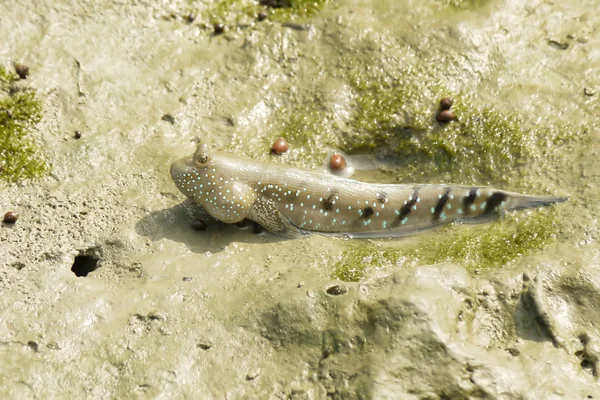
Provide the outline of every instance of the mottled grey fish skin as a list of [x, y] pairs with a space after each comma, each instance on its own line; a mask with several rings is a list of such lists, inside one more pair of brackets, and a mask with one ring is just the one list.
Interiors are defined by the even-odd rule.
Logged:
[[530, 196], [488, 188], [447, 184], [407, 185], [366, 183], [322, 173], [310, 172], [275, 163], [259, 162], [234, 156], [226, 153], [210, 153], [205, 145], [201, 144], [193, 156], [180, 158], [171, 165], [171, 175], [176, 185], [181, 192], [204, 208], [208, 214], [226, 223], [235, 223], [247, 218], [260, 224], [270, 231], [289, 237], [299, 236], [313, 232], [325, 234], [343, 234], [349, 237], [376, 237], [403, 236], [454, 221], [471, 222], [483, 222], [496, 217], [500, 212], [518, 209], [545, 206], [555, 203], [566, 201], [567, 197], [544, 197]]

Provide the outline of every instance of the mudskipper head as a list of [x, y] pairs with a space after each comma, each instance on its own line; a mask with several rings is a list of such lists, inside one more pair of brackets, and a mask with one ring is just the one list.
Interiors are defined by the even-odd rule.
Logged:
[[212, 174], [208, 173], [211, 162], [211, 157], [207, 150], [207, 146], [203, 143], [199, 143], [197, 150], [192, 156], [187, 156], [179, 159], [171, 164], [170, 172], [173, 180], [179, 190], [190, 199], [195, 200], [199, 200], [199, 194], [203, 192], [205, 187], [211, 185], [211, 178]]

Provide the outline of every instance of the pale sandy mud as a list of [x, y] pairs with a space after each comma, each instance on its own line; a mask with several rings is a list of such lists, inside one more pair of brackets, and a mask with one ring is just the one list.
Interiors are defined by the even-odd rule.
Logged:
[[[599, 92], [600, 43], [597, 2], [494, 1], [457, 8], [435, 1], [333, 1], [302, 27], [246, 19], [243, 26], [219, 36], [180, 17], [190, 4], [182, 2], [21, 1], [0, 3], [0, 62], [24, 61], [32, 70], [26, 84], [36, 89], [44, 108], [44, 119], [34, 132], [52, 165], [52, 174], [38, 181], [0, 185], [0, 211], [16, 210], [22, 215], [16, 224], [0, 226], [0, 393], [2, 398], [395, 398], [417, 399], [472, 398], [584, 399], [600, 397], [600, 279], [598, 233], [599, 198], [598, 126], [599, 94], [585, 95], [584, 88]], [[316, 236], [292, 242], [210, 222], [208, 232], [191, 231], [190, 218], [198, 212], [177, 192], [168, 175], [169, 162], [193, 151], [193, 137], [200, 137], [216, 146], [268, 159], [268, 146], [279, 133], [275, 122], [287, 105], [313, 95], [316, 81], [331, 94], [324, 102], [339, 108], [339, 120], [348, 115], [349, 97], [343, 83], [326, 79], [341, 48], [363, 53], [373, 67], [435, 60], [449, 89], [477, 93], [473, 100], [521, 112], [530, 124], [571, 123], [588, 125], [585, 140], [565, 151], [563, 164], [548, 163], [530, 188], [571, 196], [557, 217], [569, 220], [557, 243], [507, 266], [474, 273], [458, 263], [383, 266], [355, 284], [332, 279], [333, 268], [349, 245], [342, 240]], [[286, 161], [314, 168], [319, 166], [310, 156], [316, 145], [294, 146]], [[96, 268], [80, 278], [70, 270], [78, 255]], [[74, 129], [83, 132], [81, 140], [72, 139]]]

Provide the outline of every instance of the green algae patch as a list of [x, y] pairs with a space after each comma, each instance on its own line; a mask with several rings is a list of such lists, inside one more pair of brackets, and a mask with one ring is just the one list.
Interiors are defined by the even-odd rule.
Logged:
[[27, 88], [23, 89], [15, 86], [18, 77], [14, 74], [8, 72], [4, 67], [0, 65], [0, 163], [2, 167], [0, 174], [0, 179], [11, 182], [40, 177], [49, 172], [49, 166], [39, 147], [30, 136], [31, 130], [41, 119], [41, 105], [37, 98], [34, 90]]
[[386, 266], [399, 265], [427, 265], [445, 262], [451, 262], [463, 265], [472, 270], [501, 267], [538, 252], [553, 242], [560, 231], [555, 210], [540, 210], [528, 216], [516, 213], [510, 215], [489, 225], [470, 227], [455, 225], [444, 228], [435, 234], [429, 235], [421, 244], [387, 249], [374, 242], [353, 242], [350, 248], [335, 266], [332, 277], [346, 281], [359, 281], [365, 274]]
[[439, 3], [453, 7], [458, 9], [462, 9], [473, 8], [483, 6], [490, 2], [489, 0], [435, 0]]
[[334, 267], [332, 277], [347, 282], [359, 282], [367, 272], [370, 272], [394, 263], [398, 262], [398, 256], [395, 250], [382, 250], [378, 245], [360, 243], [356, 245], [352, 245], [350, 250], [346, 251], [341, 259]]
[[440, 233], [441, 238], [410, 250], [404, 255], [409, 259], [415, 260], [422, 264], [433, 264], [445, 261], [458, 262], [471, 268], [493, 268], [500, 267], [541, 250], [555, 239], [559, 231], [555, 211], [541, 210], [534, 212], [531, 216], [514, 214], [504, 220], [496, 221], [490, 226], [481, 226], [473, 232], [456, 232], [462, 227], [452, 227]]
[[[428, 182], [442, 181], [458, 183], [499, 186], [509, 190], [530, 189], [529, 181], [538, 174], [531, 167], [536, 159], [544, 159], [558, 165], [556, 144], [565, 145], [587, 135], [581, 135], [582, 127], [532, 124], [518, 112], [503, 110], [477, 102], [477, 95], [467, 91], [452, 92], [444, 85], [428, 62], [423, 61], [414, 66], [375, 67], [355, 53], [352, 57], [341, 56], [338, 64], [300, 98], [279, 111], [277, 117], [279, 134], [295, 145], [305, 147], [306, 162], [321, 161], [327, 147], [341, 150], [349, 154], [370, 154], [386, 160], [389, 182]], [[452, 109], [457, 119], [448, 123], [438, 122], [439, 100], [450, 95], [456, 100]], [[335, 103], [336, 99], [326, 93], [332, 81], [337, 83], [342, 103]]]
[[0, 84], [3, 90], [9, 85], [19, 80], [19, 77], [14, 73], [12, 73], [8, 71], [1, 65], [0, 66]]
[[315, 101], [311, 102], [304, 102], [294, 107], [288, 118], [281, 123], [281, 135], [296, 146], [303, 148], [302, 155], [305, 162], [312, 165], [319, 164], [325, 157], [327, 147], [339, 148], [338, 141], [332, 128], [331, 115], [322, 100], [318, 99], [319, 96], [315, 96]]
[[386, 153], [393, 156], [395, 179], [400, 182], [408, 180], [426, 182], [440, 177], [457, 182], [485, 184], [512, 184], [514, 188], [519, 186], [515, 179], [524, 173], [523, 168], [541, 152], [549, 133], [559, 134], [560, 130], [550, 131], [543, 127], [529, 127], [519, 113], [502, 111], [483, 105], [476, 105], [469, 93], [454, 93], [455, 102], [452, 110], [458, 119], [448, 123], [441, 123], [436, 120], [440, 99], [452, 94], [450, 90], [436, 80], [436, 73], [428, 70], [427, 61], [416, 67], [409, 66], [391, 71], [358, 65], [350, 61], [346, 70], [338, 74], [346, 80], [354, 92], [354, 111], [349, 122], [349, 130], [340, 137], [340, 148], [349, 153]]
[[281, 22], [296, 21], [301, 21], [315, 16], [324, 6], [327, 2], [327, 0], [268, 0], [266, 1], [262, 1], [262, 3], [275, 5], [275, 7], [270, 7], [271, 13], [270, 19]]
[[[282, 23], [293, 22], [303, 22], [316, 15], [326, 4], [328, 0], [263, 0], [259, 1], [251, 0], [222, 0], [213, 3], [209, 8], [200, 13], [201, 17], [211, 23], [223, 23], [229, 26], [236, 26], [245, 27], [248, 21], [246, 18], [257, 18], [259, 12], [264, 11], [269, 20]], [[182, 15], [197, 14], [194, 10], [188, 8]]]
[[239, 21], [241, 17], [248, 16], [255, 16], [258, 9], [257, 6], [257, 2], [244, 0], [221, 0], [223, 1], [214, 2], [214, 5], [205, 14], [210, 18], [211, 22], [218, 22], [231, 24]]

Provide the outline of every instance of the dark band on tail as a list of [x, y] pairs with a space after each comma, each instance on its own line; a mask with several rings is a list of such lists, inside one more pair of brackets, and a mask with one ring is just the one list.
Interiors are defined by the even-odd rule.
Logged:
[[474, 203], [477, 197], [478, 188], [472, 188], [469, 192], [467, 196], [465, 196], [463, 200], [463, 204], [464, 214], [468, 214], [470, 210], [470, 206]]
[[411, 198], [407, 202], [399, 211], [398, 217], [396, 222], [395, 224], [396, 226], [400, 224], [411, 212], [413, 207], [417, 202], [419, 198], [418, 197], [418, 189], [415, 189]]
[[333, 203], [336, 193], [332, 191], [329, 196], [322, 201], [323, 205], [323, 209], [326, 211], [330, 211], [333, 209], [334, 201]]
[[451, 189], [450, 187], [447, 187], [444, 193], [440, 198], [435, 208], [434, 207], [433, 215], [432, 217], [433, 221], [437, 221], [439, 219], [448, 200]]
[[501, 192], [495, 192], [487, 199], [485, 207], [483, 212], [482, 215], [487, 215], [495, 211], [499, 205], [500, 206], [506, 200], [508, 196], [505, 193]]

